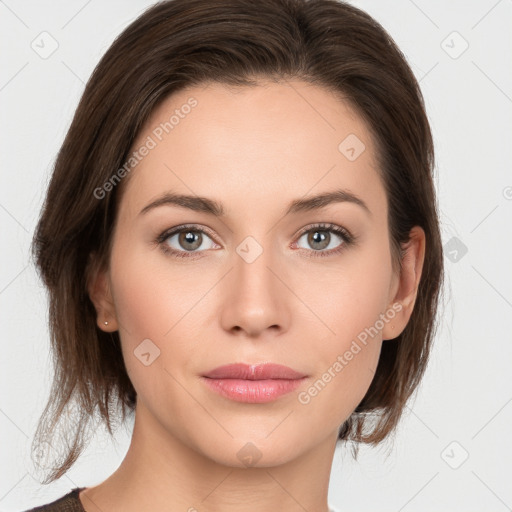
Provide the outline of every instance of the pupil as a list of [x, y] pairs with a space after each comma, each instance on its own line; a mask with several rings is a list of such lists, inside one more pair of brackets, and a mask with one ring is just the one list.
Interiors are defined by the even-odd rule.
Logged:
[[326, 244], [325, 242], [328, 238], [327, 233], [324, 231], [314, 231], [316, 232], [312, 232], [311, 239], [312, 237], [313, 244], [321, 244], [321, 248], [320, 246], [319, 249], [325, 248], [328, 244], [328, 241]]
[[182, 232], [180, 236], [181, 240], [180, 241], [186, 244], [189, 244], [193, 246], [185, 249], [190, 250], [197, 248], [201, 245], [201, 241], [199, 235], [195, 235], [193, 232], [189, 231], [187, 232]]

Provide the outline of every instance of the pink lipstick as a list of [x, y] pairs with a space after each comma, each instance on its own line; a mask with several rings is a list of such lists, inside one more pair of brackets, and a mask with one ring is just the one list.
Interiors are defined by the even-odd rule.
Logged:
[[251, 365], [239, 363], [219, 367], [203, 375], [203, 380], [210, 389], [232, 400], [247, 403], [265, 403], [273, 401], [297, 388], [307, 376], [288, 367], [280, 365], [269, 363]]

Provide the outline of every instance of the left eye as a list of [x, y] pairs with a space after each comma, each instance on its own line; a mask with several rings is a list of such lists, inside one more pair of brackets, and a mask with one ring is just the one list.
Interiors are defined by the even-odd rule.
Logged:
[[[297, 244], [300, 248], [311, 249], [315, 251], [326, 251], [335, 249], [348, 242], [348, 237], [336, 229], [319, 227], [310, 229], [302, 234], [298, 239]], [[301, 247], [300, 244], [300, 240], [306, 238], [306, 242], [309, 247]], [[336, 243], [336, 238], [338, 239], [338, 243]]]

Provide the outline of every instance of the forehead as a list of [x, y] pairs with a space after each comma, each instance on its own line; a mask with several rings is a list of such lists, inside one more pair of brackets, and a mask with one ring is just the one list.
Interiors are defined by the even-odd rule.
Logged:
[[161, 103], [140, 132], [132, 148], [134, 152], [145, 146], [149, 148], [131, 172], [122, 203], [135, 214], [150, 200], [165, 191], [219, 198], [233, 208], [248, 210], [249, 206], [274, 208], [288, 204], [291, 199], [338, 188], [346, 188], [362, 196], [377, 208], [385, 201], [384, 190], [377, 172], [374, 143], [364, 122], [347, 102], [321, 87], [300, 81], [264, 82], [257, 86], [231, 86], [215, 83], [189, 87], [171, 95]]

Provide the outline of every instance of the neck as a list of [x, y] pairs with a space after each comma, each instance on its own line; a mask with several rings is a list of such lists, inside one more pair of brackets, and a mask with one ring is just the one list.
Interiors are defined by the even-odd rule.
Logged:
[[180, 510], [191, 512], [266, 512], [272, 510], [328, 512], [327, 500], [330, 472], [336, 444], [337, 432], [313, 449], [297, 458], [271, 467], [232, 467], [213, 460], [193, 449], [187, 443], [187, 439], [178, 439], [160, 425], [147, 409], [137, 404], [134, 429], [130, 446], [125, 458], [115, 473], [102, 483], [81, 492], [80, 499], [87, 512], [127, 512], [145, 510], [156, 512]]

